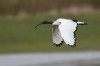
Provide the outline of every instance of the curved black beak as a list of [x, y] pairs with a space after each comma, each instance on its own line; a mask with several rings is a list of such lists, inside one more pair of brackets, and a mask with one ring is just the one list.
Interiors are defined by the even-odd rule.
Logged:
[[43, 23], [39, 23], [41, 24], [37, 24], [35, 27], [35, 29], [40, 25]]
[[53, 22], [44, 21], [40, 23], [35, 26], [36, 29], [39, 25], [44, 24], [52, 24]]

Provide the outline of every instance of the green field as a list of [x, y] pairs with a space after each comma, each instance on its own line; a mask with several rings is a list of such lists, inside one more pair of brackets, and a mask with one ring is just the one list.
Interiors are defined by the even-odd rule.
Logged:
[[[88, 51], [86, 50], [93, 51], [98, 50], [99, 52], [100, 48], [100, 13], [96, 13], [92, 14], [86, 14], [72, 15], [68, 14], [64, 15], [37, 15], [29, 17], [0, 17], [0, 53], [17, 53], [21, 52], [19, 53], [30, 52], [53, 52], [58, 51], [56, 52], [61, 51]], [[76, 34], [77, 46], [74, 48], [69, 47], [65, 44], [64, 44], [60, 47], [55, 47], [52, 42], [52, 36], [51, 32], [52, 30], [51, 25], [42, 25], [36, 29], [34, 29], [34, 26], [39, 23], [43, 21], [44, 20], [53, 21], [59, 18], [59, 17], [62, 18], [60, 17], [64, 18], [77, 19], [81, 21], [87, 22], [89, 24], [85, 26], [80, 26], [79, 25], [78, 30]]]

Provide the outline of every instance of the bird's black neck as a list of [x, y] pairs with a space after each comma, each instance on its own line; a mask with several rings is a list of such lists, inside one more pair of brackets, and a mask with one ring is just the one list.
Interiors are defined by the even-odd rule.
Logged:
[[54, 22], [47, 22], [47, 24], [52, 24]]
[[42, 24], [52, 24], [54, 22], [44, 21], [43, 20]]

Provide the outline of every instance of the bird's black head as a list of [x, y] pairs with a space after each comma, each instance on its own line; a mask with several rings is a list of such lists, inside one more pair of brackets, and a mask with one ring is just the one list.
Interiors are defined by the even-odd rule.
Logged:
[[35, 26], [36, 29], [39, 25], [44, 24], [52, 24], [54, 22], [44, 21], [40, 23]]

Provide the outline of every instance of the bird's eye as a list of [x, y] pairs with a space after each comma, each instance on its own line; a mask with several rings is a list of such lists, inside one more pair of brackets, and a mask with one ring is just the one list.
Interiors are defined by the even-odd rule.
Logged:
[[61, 22], [58, 23], [61, 24]]

